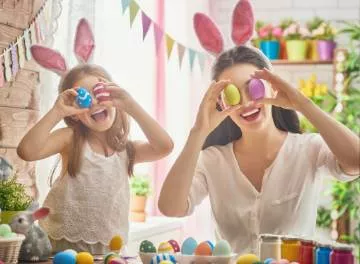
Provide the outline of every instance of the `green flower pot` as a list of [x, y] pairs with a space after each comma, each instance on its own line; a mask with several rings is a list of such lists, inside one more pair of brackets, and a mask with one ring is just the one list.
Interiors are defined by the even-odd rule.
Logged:
[[304, 40], [288, 40], [286, 43], [286, 45], [288, 60], [295, 61], [299, 61], [304, 60], [306, 59], [307, 51], [307, 42]]
[[1, 211], [0, 214], [0, 223], [3, 224], [9, 224], [14, 216], [22, 211]]

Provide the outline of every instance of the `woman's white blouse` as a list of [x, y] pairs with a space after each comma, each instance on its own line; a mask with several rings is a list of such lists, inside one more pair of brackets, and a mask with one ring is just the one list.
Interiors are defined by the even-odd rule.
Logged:
[[[357, 178], [344, 174], [339, 167], [335, 157], [319, 134], [295, 134], [289, 133], [271, 166], [265, 170], [261, 192], [257, 191], [240, 169], [233, 151], [233, 142], [223, 146], [212, 146], [201, 152], [188, 198], [188, 215], [192, 213], [195, 207], [209, 194], [213, 215], [216, 225], [216, 234], [218, 238], [227, 239], [235, 253], [258, 253], [258, 236], [263, 233], [272, 234], [296, 235], [310, 237], [314, 235], [316, 224], [317, 206], [324, 174], [332, 176], [341, 181], [349, 181]], [[320, 168], [325, 168], [327, 173], [318, 173]]]

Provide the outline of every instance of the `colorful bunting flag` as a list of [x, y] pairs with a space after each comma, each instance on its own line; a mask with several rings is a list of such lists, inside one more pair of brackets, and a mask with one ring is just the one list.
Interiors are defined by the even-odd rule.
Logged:
[[170, 58], [174, 44], [174, 39], [172, 39], [167, 33], [166, 36], [166, 41], [167, 53], [168, 59]]
[[11, 64], [10, 53], [10, 49], [6, 49], [4, 53], [4, 58], [5, 74], [5, 78], [7, 82], [11, 81], [12, 75]]
[[181, 67], [185, 51], [185, 48], [182, 44], [178, 43], [178, 48], [179, 64], [180, 69]]
[[19, 65], [22, 69], [24, 67], [25, 63], [25, 54], [24, 41], [23, 37], [18, 37], [17, 40], [18, 51], [19, 59]]
[[12, 44], [11, 47], [10, 52], [11, 50], [11, 54], [12, 70], [12, 75], [15, 76], [16, 76], [17, 73], [19, 68], [18, 58], [17, 47], [15, 44]]
[[26, 59], [29, 60], [31, 60], [31, 53], [30, 49], [32, 44], [31, 45], [30, 33], [29, 29], [25, 29], [24, 34], [25, 50]]
[[3, 63], [3, 59], [1, 58], [4, 56], [0, 56], [0, 88], [2, 88], [3, 87], [5, 82], [4, 77]]
[[35, 23], [33, 23], [35, 22], [31, 23], [30, 28], [31, 44], [32, 45], [34, 45], [38, 43], [37, 35], [35, 27]]
[[142, 10], [142, 19], [143, 35], [143, 40], [144, 40], [148, 32], [152, 21], [151, 20]]
[[123, 15], [129, 6], [130, 2], [130, 0], [122, 0], [122, 1]]
[[162, 44], [163, 35], [164, 33], [161, 28], [160, 28], [158, 24], [154, 23], [154, 27], [155, 43], [156, 49], [156, 53], [157, 55], [160, 48], [161, 43]]
[[139, 5], [133, 0], [130, 3], [130, 27], [131, 27], [137, 14], [139, 10]]
[[205, 63], [205, 55], [202, 53], [198, 53], [197, 55], [199, 63], [200, 68], [202, 72], [204, 71]]
[[196, 54], [196, 52], [192, 49], [190, 47], [189, 52], [189, 58], [190, 68], [192, 71], [193, 67]]

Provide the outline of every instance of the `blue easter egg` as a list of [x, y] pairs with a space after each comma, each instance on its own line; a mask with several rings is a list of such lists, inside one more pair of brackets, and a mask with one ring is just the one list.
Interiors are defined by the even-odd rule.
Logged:
[[60, 252], [55, 255], [53, 260], [53, 264], [76, 264], [76, 255], [73, 254], [73, 252], [69, 252], [68, 250], [67, 252], [63, 251], [65, 252]]
[[264, 262], [264, 264], [269, 264], [273, 261], [275, 261], [275, 260], [271, 258], [267, 258]]
[[197, 243], [195, 239], [191, 237], [189, 237], [184, 241], [182, 245], [181, 252], [184, 255], [193, 255], [196, 248], [198, 244]]
[[167, 260], [165, 261], [170, 261], [174, 264], [176, 264], [176, 260], [174, 255], [171, 255], [167, 253], [162, 253], [164, 254], [160, 254], [156, 255], [151, 259], [150, 264], [158, 264], [162, 261]]
[[76, 97], [76, 102], [79, 106], [81, 108], [90, 108], [92, 103], [92, 99], [91, 95], [86, 88], [84, 88], [80, 87], [77, 91], [78, 95]]
[[209, 241], [206, 241], [209, 245], [211, 249], [212, 252], [214, 249], [214, 245], [211, 241], [207, 240]]

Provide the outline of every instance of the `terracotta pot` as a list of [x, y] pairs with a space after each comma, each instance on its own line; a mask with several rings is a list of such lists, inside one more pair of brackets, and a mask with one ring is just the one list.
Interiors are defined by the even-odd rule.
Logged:
[[146, 220], [146, 214], [143, 212], [131, 212], [130, 215], [130, 220], [133, 222], [145, 222]]
[[287, 59], [286, 43], [286, 40], [284, 39], [283, 38], [280, 42], [280, 59], [284, 59], [283, 60]]
[[130, 202], [130, 206], [131, 212], [137, 212], [141, 213], [145, 211], [146, 202], [147, 198], [146, 196], [139, 196], [133, 195], [131, 198]]
[[0, 223], [3, 224], [9, 224], [14, 216], [22, 211], [0, 211]]

